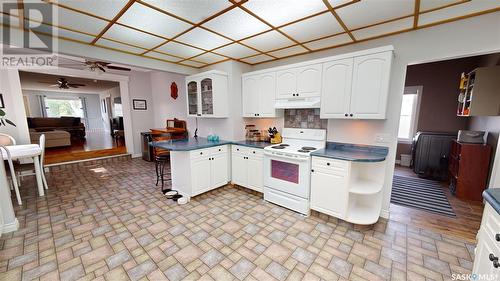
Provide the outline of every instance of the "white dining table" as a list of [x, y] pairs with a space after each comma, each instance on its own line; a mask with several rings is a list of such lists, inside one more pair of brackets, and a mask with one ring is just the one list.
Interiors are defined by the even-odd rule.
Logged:
[[[39, 158], [42, 152], [41, 147], [37, 144], [25, 144], [23, 145], [15, 145], [7, 146], [0, 148], [1, 153], [4, 160], [9, 160], [9, 166], [13, 183], [17, 190], [18, 187], [17, 181], [13, 164], [11, 160], [17, 160], [21, 159], [32, 158], [34, 163], [36, 179], [38, 188], [39, 196], [44, 196], [44, 191], [42, 177], [42, 168], [40, 165], [40, 160]], [[21, 205], [21, 200], [18, 196], [18, 201]], [[10, 160], [8, 155], [10, 152]], [[7, 153], [6, 148], [8, 151]]]

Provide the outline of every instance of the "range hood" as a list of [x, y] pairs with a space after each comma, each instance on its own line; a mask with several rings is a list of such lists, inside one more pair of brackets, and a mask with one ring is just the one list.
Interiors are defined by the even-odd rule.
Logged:
[[304, 98], [282, 99], [277, 99], [275, 103], [275, 108], [278, 109], [286, 109], [315, 108], [319, 108], [320, 106], [320, 97], [306, 97], [308, 98]]

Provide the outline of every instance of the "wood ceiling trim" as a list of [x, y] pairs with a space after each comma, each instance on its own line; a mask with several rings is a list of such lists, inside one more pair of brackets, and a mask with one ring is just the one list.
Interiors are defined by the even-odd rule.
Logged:
[[24, 4], [23, 0], [17, 0], [18, 11], [19, 19], [19, 26], [24, 29], [25, 25], [25, 19], [24, 21], [25, 15], [24, 8]]
[[415, 0], [414, 9], [414, 17], [413, 28], [416, 28], [418, 25], [419, 18], [420, 12], [420, 0]]
[[108, 24], [94, 39], [90, 44], [93, 45], [110, 29], [113, 25], [113, 24], [117, 22], [120, 17], [134, 4], [136, 0], [129, 0], [127, 3], [115, 16]]
[[[271, 24], [245, 7], [242, 4], [244, 3], [238, 3], [234, 0], [230, 0], [233, 4], [237, 4], [239, 8], [245, 12], [249, 14], [260, 21], [265, 24], [273, 30], [278, 32], [282, 35], [286, 37], [290, 40], [300, 45], [306, 49], [306, 50], [310, 51], [310, 49], [303, 45], [302, 44], [302, 43], [297, 40]], [[269, 55], [268, 53], [261, 52], [264, 54]], [[269, 56], [273, 57], [272, 55]]]
[[344, 30], [354, 42], [358, 41], [356, 39], [346, 25], [341, 18], [334, 9], [328, 1], [329, 0], [323, 0], [323, 2], [328, 9], [338, 22]]

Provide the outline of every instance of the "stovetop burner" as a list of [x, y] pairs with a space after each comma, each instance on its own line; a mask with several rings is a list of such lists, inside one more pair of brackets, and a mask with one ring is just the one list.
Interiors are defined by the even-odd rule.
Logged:
[[277, 149], [284, 149], [287, 147], [285, 146], [275, 145], [277, 146], [273, 146], [270, 148]]
[[286, 147], [291, 146], [288, 144], [281, 143], [283, 144], [279, 144], [279, 146]]
[[299, 152], [304, 153], [308, 153], [311, 151], [309, 150], [300, 149], [296, 151], [298, 151]]
[[316, 150], [318, 148], [312, 147], [302, 147], [301, 150], [312, 151], [312, 150]]

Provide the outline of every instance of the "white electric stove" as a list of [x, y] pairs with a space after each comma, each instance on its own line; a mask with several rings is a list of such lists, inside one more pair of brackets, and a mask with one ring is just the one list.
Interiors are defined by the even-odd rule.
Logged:
[[326, 130], [316, 129], [306, 129], [284, 128], [282, 135], [282, 143], [269, 146], [264, 148], [264, 198], [265, 200], [285, 207], [305, 215], [309, 215], [310, 181], [311, 158], [310, 153], [316, 150], [324, 148], [326, 143]]

